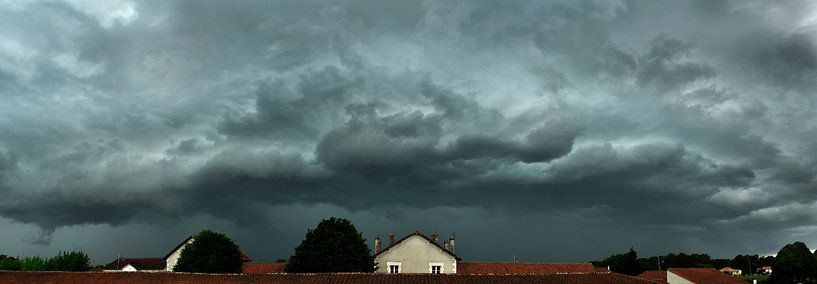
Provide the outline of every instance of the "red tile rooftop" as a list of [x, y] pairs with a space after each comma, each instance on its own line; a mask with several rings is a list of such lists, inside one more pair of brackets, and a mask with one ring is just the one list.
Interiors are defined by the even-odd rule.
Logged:
[[636, 276], [637, 277], [642, 278], [653, 281], [657, 283], [667, 283], [667, 272], [663, 270], [649, 270], [651, 271], [646, 271]]
[[104, 283], [243, 283], [268, 283], [272, 284], [285, 283], [303, 284], [312, 283], [327, 283], [344, 284], [363, 283], [406, 284], [423, 283], [432, 284], [439, 283], [452, 284], [463, 283], [474, 284], [487, 283], [532, 284], [543, 283], [566, 284], [655, 284], [649, 280], [608, 272], [562, 274], [506, 275], [403, 274], [344, 273], [324, 274], [208, 274], [170, 273], [139, 273], [63, 272], [0, 272], [0, 283], [63, 283], [67, 284]]
[[488, 275], [493, 274], [544, 274], [567, 273], [607, 272], [605, 268], [597, 268], [589, 263], [571, 263], [567, 264], [557, 263], [510, 263], [488, 262], [459, 262], [457, 265], [457, 274], [484, 274]]
[[247, 274], [258, 274], [279, 273], [283, 273], [287, 263], [255, 263], [251, 262], [249, 263], [244, 263], [242, 266], [242, 273]]

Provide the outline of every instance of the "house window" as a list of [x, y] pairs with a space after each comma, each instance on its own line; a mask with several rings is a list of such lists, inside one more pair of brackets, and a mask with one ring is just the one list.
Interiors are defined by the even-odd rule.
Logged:
[[401, 269], [401, 263], [399, 262], [389, 262], [387, 263], [388, 269], [388, 273], [394, 273], [392, 274], [400, 273]]
[[429, 273], [434, 274], [441, 274], [443, 271], [442, 266], [443, 268], [443, 263], [429, 263]]

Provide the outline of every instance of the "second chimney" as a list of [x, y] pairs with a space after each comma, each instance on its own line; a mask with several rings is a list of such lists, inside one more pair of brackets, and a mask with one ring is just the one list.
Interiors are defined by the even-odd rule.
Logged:
[[452, 233], [452, 234], [448, 241], [448, 245], [451, 253], [454, 254], [455, 252], [455, 234]]
[[374, 240], [375, 248], [375, 254], [379, 253], [381, 250], [381, 241], [378, 234], [375, 238]]
[[389, 233], [389, 246], [395, 245], [394, 244], [396, 241], [396, 235], [392, 232], [393, 233]]

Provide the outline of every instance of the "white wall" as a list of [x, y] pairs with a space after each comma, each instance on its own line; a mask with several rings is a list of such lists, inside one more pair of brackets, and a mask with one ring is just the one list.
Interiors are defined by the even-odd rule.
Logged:
[[167, 265], [166, 268], [167, 271], [173, 271], [173, 269], [177, 263], [180, 257], [181, 253], [181, 252], [186, 245], [191, 243], [195, 240], [192, 237], [186, 244], [181, 246], [176, 250], [171, 253], [166, 260]]
[[694, 283], [683, 278], [678, 275], [668, 271], [667, 274], [667, 282], [670, 284], [694, 284]]
[[456, 273], [456, 259], [452, 256], [438, 247], [430, 243], [425, 238], [415, 235], [404, 240], [395, 246], [384, 252], [376, 257], [376, 261], [378, 265], [377, 273], [388, 273], [388, 262], [397, 262], [401, 264], [401, 273], [430, 273], [430, 264], [435, 263], [442, 263], [442, 274]]

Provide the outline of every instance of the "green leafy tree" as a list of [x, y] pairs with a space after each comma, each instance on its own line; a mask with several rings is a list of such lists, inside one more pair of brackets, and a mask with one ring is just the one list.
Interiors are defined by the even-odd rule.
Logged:
[[173, 270], [177, 272], [223, 273], [240, 273], [242, 265], [242, 255], [238, 245], [237, 245], [229, 238], [226, 235], [208, 230], [204, 230], [196, 235], [193, 242], [186, 245], [182, 250], [179, 260]]
[[773, 262], [775, 257], [773, 256], [766, 256], [758, 259], [759, 263], [759, 266], [771, 266]]
[[753, 274], [755, 270], [759, 268], [760, 263], [759, 256], [755, 254], [756, 255], [738, 255], [733, 258], [730, 263], [731, 268], [743, 270], [742, 271], [743, 274]]
[[695, 253], [691, 254], [679, 253], [677, 254], [671, 253], [661, 258], [665, 264], [664, 266], [667, 268], [715, 268], [715, 263], [708, 254], [697, 254]]
[[[658, 257], [654, 256], [653, 257], [645, 258], [639, 258], [638, 261], [639, 266], [640, 270], [644, 271], [649, 270], [658, 270], [659, 266], [658, 261]], [[664, 267], [663, 258], [662, 260], [661, 267], [662, 271], [663, 270], [667, 269]]]
[[43, 271], [47, 270], [47, 260], [42, 258], [38, 256], [33, 256], [31, 257], [27, 257], [20, 260], [20, 271]]
[[817, 282], [817, 261], [805, 244], [801, 242], [793, 242], [795, 243], [785, 245], [777, 254], [772, 263], [772, 274], [769, 279], [769, 283], [813, 283]]
[[331, 217], [320, 222], [315, 229], [308, 230], [304, 240], [297, 246], [286, 267], [287, 272], [301, 273], [320, 272], [373, 272], [375, 268], [374, 258], [362, 235], [349, 220], [340, 218]]
[[90, 260], [89, 256], [85, 253], [80, 251], [73, 251], [69, 252], [61, 252], [56, 256], [52, 258], [47, 260], [45, 264], [46, 270], [53, 271], [88, 271], [90, 267]]
[[19, 271], [21, 268], [21, 264], [19, 260], [17, 258], [4, 255], [0, 255], [0, 271], [4, 270], [9, 271]]
[[639, 263], [638, 257], [636, 252], [631, 247], [628, 253], [616, 254], [608, 257], [601, 261], [593, 262], [594, 266], [605, 267], [609, 267], [611, 271], [628, 275], [638, 275], [644, 271], [642, 267], [643, 263]]
[[712, 264], [711, 268], [720, 269], [730, 266], [730, 263], [733, 261], [729, 259], [712, 259]]

